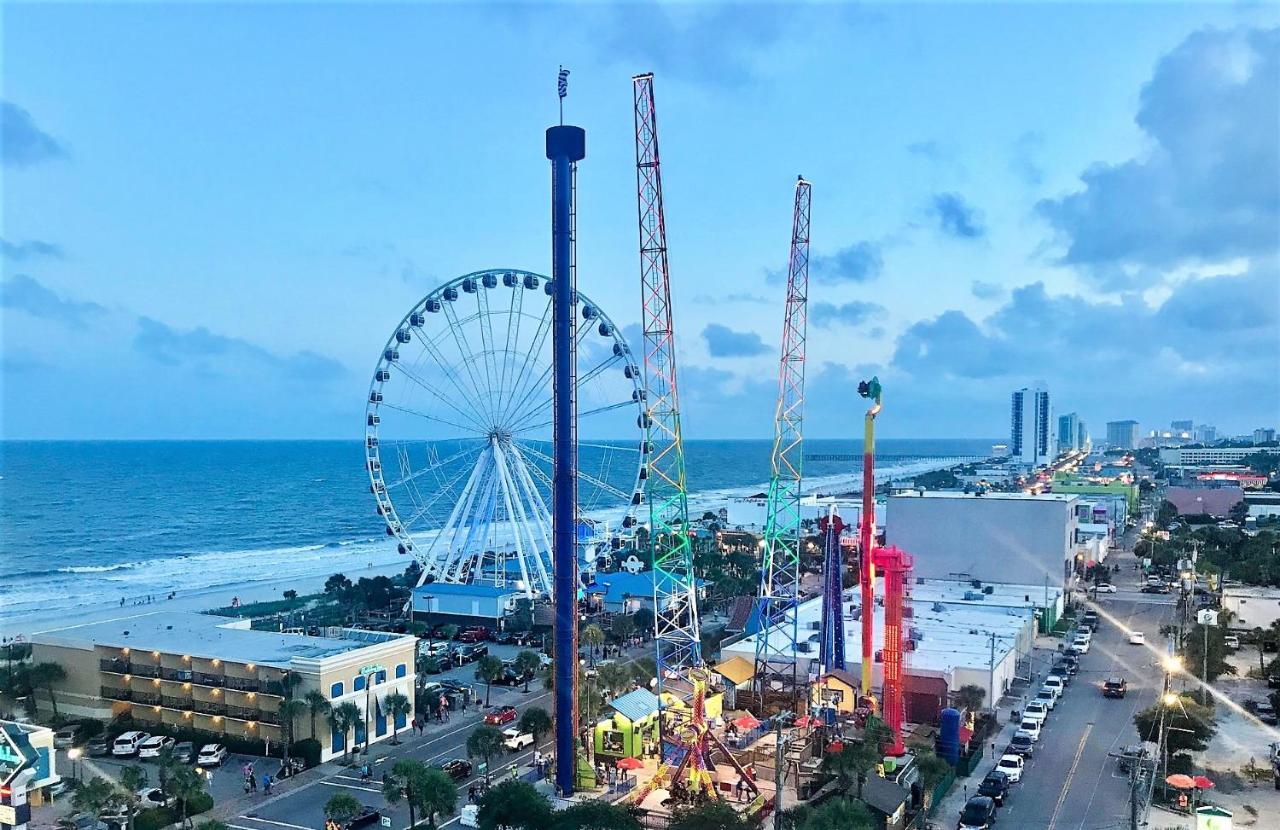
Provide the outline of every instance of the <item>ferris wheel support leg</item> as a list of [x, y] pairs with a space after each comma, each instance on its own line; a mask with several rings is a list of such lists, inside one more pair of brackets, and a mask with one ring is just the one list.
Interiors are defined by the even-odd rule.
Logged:
[[[462, 494], [441, 531], [435, 538], [427, 552], [430, 556], [441, 539], [453, 540], [458, 524], [459, 518], [469, 512], [485, 467], [488, 448], [478, 456], [475, 466]], [[435, 572], [437, 579], [447, 579], [449, 573], [459, 555], [459, 551], [446, 549], [438, 555]]]
[[[532, 586], [529, 579], [524, 548], [524, 541], [521, 537], [522, 529], [530, 533], [530, 541], [532, 541], [532, 532], [518, 491], [513, 505], [512, 493], [514, 488], [506, 456], [495, 440], [494, 452], [503, 485], [502, 489], [508, 518], [512, 526], [517, 557], [526, 594], [529, 599], [533, 598]], [[530, 549], [536, 552], [536, 545]]]
[[[535, 485], [529, 472], [528, 466], [518, 448], [514, 448], [511, 453], [515, 474], [517, 492], [523, 490], [526, 499], [531, 506], [543, 547], [538, 547], [536, 539], [534, 543], [534, 551], [551, 551], [552, 521], [545, 504]], [[552, 585], [543, 556], [539, 552], [535, 557], [535, 565], [539, 582], [540, 591], [545, 595], [552, 595]]]

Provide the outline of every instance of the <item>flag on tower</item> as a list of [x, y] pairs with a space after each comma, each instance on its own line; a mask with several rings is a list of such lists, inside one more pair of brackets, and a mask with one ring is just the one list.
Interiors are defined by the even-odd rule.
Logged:
[[569, 70], [561, 67], [559, 71], [558, 80], [558, 92], [559, 98], [564, 99], [567, 95]]

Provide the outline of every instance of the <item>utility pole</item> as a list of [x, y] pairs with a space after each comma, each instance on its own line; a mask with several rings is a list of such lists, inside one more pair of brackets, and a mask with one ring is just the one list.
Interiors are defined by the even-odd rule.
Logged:
[[995, 685], [994, 671], [995, 665], [995, 632], [989, 632], [990, 643], [989, 684], [991, 698], [990, 702], [992, 710], [995, 711], [999, 697]]
[[775, 784], [775, 793], [773, 830], [783, 830], [783, 796], [785, 749], [783, 738], [781, 720], [777, 719], [776, 724]]

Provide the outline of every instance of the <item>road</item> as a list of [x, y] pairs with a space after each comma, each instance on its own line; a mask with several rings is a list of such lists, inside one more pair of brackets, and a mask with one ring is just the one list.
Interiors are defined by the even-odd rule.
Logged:
[[[1127, 827], [1129, 804], [1128, 776], [1122, 774], [1109, 754], [1138, 741], [1132, 718], [1136, 712], [1153, 704], [1161, 690], [1163, 679], [1160, 626], [1173, 620], [1174, 605], [1168, 596], [1140, 594], [1132, 584], [1114, 595], [1104, 596], [1098, 606], [1103, 622], [1093, 639], [1090, 652], [1081, 658], [1080, 670], [1049, 717], [1024, 774], [999, 814], [1002, 826], [1051, 830], [1098, 830]], [[1125, 699], [1103, 698], [1100, 687], [1109, 676], [1123, 676], [1129, 683]], [[1128, 630], [1144, 631], [1149, 646], [1130, 645]], [[984, 774], [992, 766], [989, 762], [979, 770]], [[975, 784], [982, 779], [976, 774], [969, 780]]]

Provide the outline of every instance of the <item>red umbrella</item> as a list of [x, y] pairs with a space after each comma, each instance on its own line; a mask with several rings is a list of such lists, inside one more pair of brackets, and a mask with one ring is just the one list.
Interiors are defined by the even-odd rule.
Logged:
[[1178, 789], [1193, 789], [1196, 785], [1195, 780], [1190, 776], [1183, 774], [1174, 774], [1168, 776], [1165, 780], [1168, 785]]
[[805, 715], [798, 718], [795, 725], [801, 728], [817, 725], [819, 724], [819, 720], [815, 717]]
[[639, 759], [629, 756], [619, 759], [616, 763], [616, 767], [620, 769], [629, 770], [637, 770], [643, 768], [643, 762]]
[[844, 747], [843, 741], [833, 741], [828, 746], [826, 751], [829, 753], [836, 753], [842, 751]]
[[1215, 786], [1214, 782], [1202, 775], [1198, 775], [1193, 777], [1194, 784], [1197, 789], [1210, 789]]
[[746, 714], [734, 720], [733, 723], [737, 728], [744, 730], [751, 730], [760, 726], [760, 721], [750, 714]]

